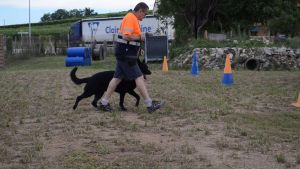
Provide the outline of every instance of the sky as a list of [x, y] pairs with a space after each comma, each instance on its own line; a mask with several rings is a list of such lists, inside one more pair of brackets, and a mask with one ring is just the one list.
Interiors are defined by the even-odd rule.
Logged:
[[39, 22], [42, 16], [47, 13], [52, 13], [59, 9], [67, 9], [65, 10], [90, 8], [95, 10], [98, 14], [112, 12], [126, 11], [130, 9], [133, 9], [136, 4], [142, 1], [148, 4], [149, 8], [153, 9], [154, 4], [155, 0], [0, 0], [0, 26], [7, 25], [22, 24], [29, 23], [29, 1], [30, 3], [30, 19], [31, 23], [35, 23]]

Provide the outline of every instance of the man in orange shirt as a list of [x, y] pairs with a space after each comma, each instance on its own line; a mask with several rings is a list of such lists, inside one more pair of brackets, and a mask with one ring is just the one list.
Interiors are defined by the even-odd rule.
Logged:
[[123, 19], [120, 27], [120, 31], [118, 37], [116, 45], [115, 54], [117, 62], [114, 77], [110, 82], [106, 92], [103, 96], [100, 101], [100, 110], [112, 112], [112, 109], [109, 104], [109, 99], [119, 83], [124, 79], [129, 80], [135, 80], [136, 85], [139, 91], [144, 99], [144, 103], [146, 104], [148, 112], [151, 113], [163, 106], [164, 102], [160, 101], [152, 101], [148, 93], [143, 76], [140, 69], [137, 64], [137, 54], [140, 47], [140, 42], [144, 41], [144, 37], [141, 32], [139, 21], [142, 21], [146, 15], [149, 9], [148, 5], [143, 2], [139, 2], [135, 7], [133, 12], [129, 12]]

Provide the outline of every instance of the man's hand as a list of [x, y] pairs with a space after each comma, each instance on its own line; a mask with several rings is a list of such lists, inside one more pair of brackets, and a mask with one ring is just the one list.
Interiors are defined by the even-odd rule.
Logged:
[[143, 33], [140, 35], [123, 35], [123, 39], [129, 41], [145, 41], [146, 36], [151, 37], [149, 36], [153, 36], [153, 34], [151, 33]]
[[123, 35], [123, 39], [129, 41], [145, 41], [143, 40], [146, 38], [142, 37], [142, 35]]
[[141, 41], [145, 41], [145, 37], [146, 37], [144, 33], [143, 32], [140, 36], [142, 37], [140, 37]]

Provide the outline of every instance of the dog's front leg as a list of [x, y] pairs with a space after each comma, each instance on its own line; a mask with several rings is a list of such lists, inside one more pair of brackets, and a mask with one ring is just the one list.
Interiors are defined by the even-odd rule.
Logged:
[[140, 96], [133, 90], [131, 91], [128, 92], [128, 93], [136, 98], [136, 105], [135, 103], [136, 107], [139, 105], [140, 100]]
[[122, 111], [127, 111], [127, 109], [125, 108], [123, 104], [124, 104], [125, 93], [120, 93], [120, 100], [119, 105]]

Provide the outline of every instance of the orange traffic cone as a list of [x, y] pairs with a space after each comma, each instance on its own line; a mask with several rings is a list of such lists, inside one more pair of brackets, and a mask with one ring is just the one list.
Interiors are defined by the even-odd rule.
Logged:
[[296, 103], [292, 103], [293, 106], [300, 108], [300, 93], [299, 93], [297, 102]]
[[165, 73], [169, 72], [168, 71], [168, 65], [166, 56], [164, 56], [163, 63], [162, 71]]
[[231, 67], [230, 57], [227, 53], [226, 58], [225, 64], [223, 77], [222, 81], [223, 85], [227, 86], [231, 86], [233, 83], [233, 77]]

